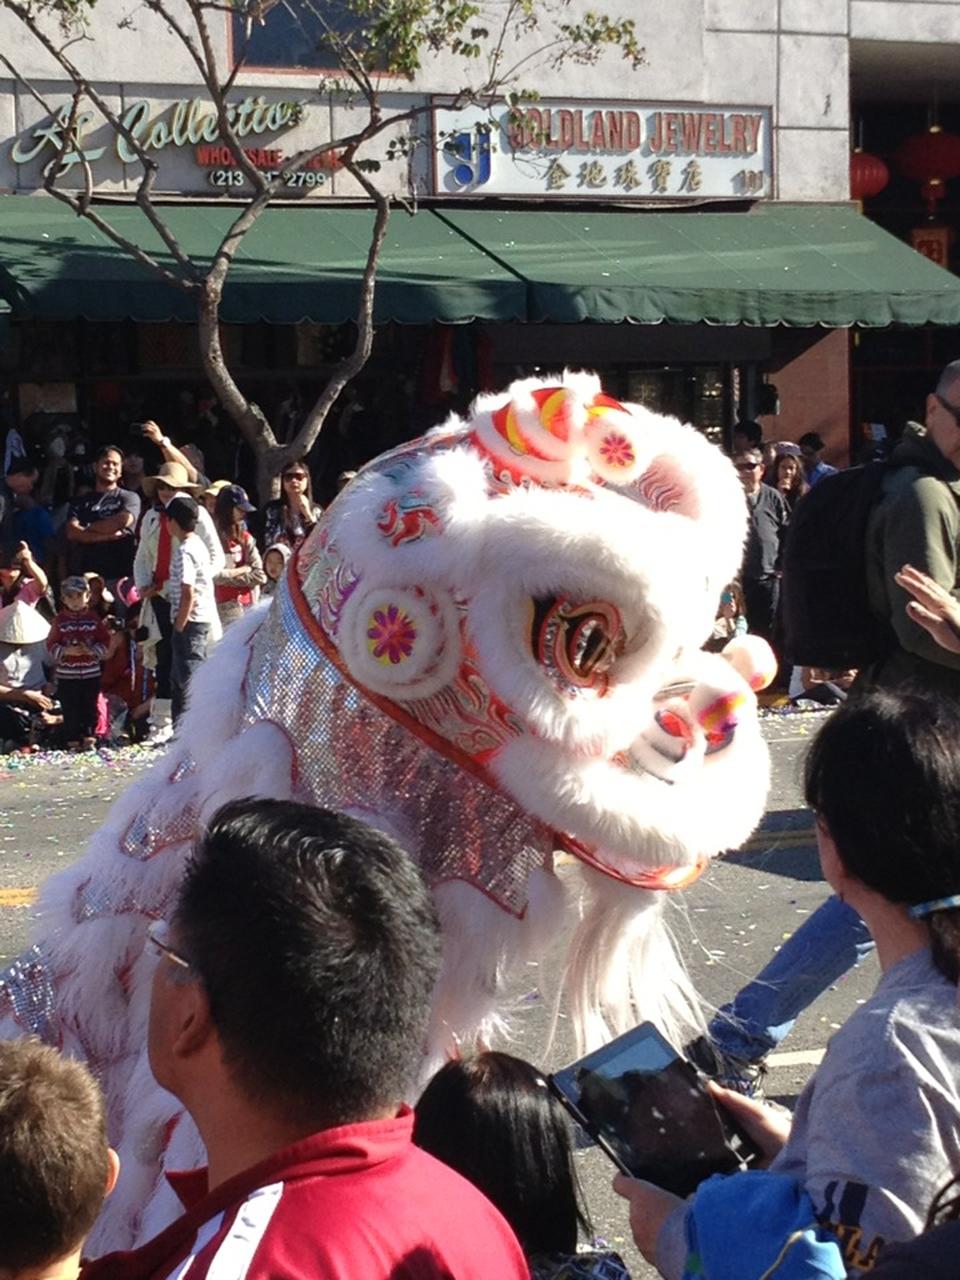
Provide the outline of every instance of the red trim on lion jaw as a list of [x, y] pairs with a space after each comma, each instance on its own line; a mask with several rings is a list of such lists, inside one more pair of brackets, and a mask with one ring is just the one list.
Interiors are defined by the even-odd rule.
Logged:
[[707, 867], [709, 859], [703, 856], [692, 866], [674, 866], [654, 868], [630, 874], [605, 861], [599, 851], [569, 836], [558, 832], [557, 839], [561, 847], [586, 865], [619, 882], [637, 888], [658, 891], [673, 891], [686, 888], [695, 882]]

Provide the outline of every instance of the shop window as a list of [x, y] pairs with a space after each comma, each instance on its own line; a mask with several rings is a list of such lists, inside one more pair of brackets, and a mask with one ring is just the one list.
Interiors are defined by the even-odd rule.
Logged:
[[28, 379], [33, 374], [45, 381], [57, 381], [74, 376], [78, 370], [78, 328], [75, 323], [28, 321], [23, 324], [20, 372]]
[[[197, 325], [179, 322], [160, 323], [142, 323], [137, 325], [137, 346], [138, 366], [141, 371], [202, 370], [202, 362]], [[220, 332], [221, 345], [228, 368], [239, 360], [242, 326], [222, 325]]]
[[233, 16], [232, 31], [234, 59], [242, 58], [246, 68], [283, 69], [311, 69], [335, 71], [340, 67], [335, 40], [328, 35], [331, 30], [347, 41], [358, 34], [365, 20], [346, 8], [341, 0], [321, 0], [316, 6], [296, 6], [290, 9], [283, 3], [276, 4], [264, 13], [262, 21], [253, 21], [249, 28], [239, 15]]

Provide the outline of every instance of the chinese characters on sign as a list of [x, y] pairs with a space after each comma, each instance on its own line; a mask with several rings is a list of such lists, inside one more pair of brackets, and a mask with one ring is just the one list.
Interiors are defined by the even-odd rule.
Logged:
[[771, 113], [766, 107], [723, 107], [606, 102], [570, 103], [543, 102], [511, 108], [503, 102], [451, 111], [438, 99], [434, 104], [434, 189], [438, 195], [554, 195], [570, 192], [582, 196], [631, 197], [645, 199], [763, 198], [772, 196]]

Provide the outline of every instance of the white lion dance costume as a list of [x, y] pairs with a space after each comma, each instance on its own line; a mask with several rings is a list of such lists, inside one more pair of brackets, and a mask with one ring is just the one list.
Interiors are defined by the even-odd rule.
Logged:
[[194, 682], [189, 709], [168, 755], [120, 798], [80, 861], [50, 879], [42, 892], [36, 944], [0, 977], [0, 1013], [4, 1034], [34, 1033], [89, 1061], [103, 1082], [124, 1170], [94, 1247], [123, 1247], [152, 1235], [179, 1210], [159, 1171], [203, 1162], [193, 1124], [149, 1076], [145, 1032], [153, 958], [143, 951], [148, 921], [170, 912], [193, 838], [220, 804], [246, 794], [290, 798], [352, 812], [396, 837], [418, 862], [435, 893], [445, 932], [445, 964], [435, 1001], [431, 1049], [434, 1059], [491, 1034], [506, 975], [557, 935], [568, 907], [552, 866], [555, 850], [574, 855], [580, 912], [564, 980], [581, 1042], [595, 1042], [643, 1014], [670, 1030], [694, 1005], [661, 918], [665, 891], [689, 883], [714, 854], [742, 843], [762, 813], [768, 765], [751, 691], [767, 682], [772, 654], [762, 642], [735, 641], [722, 657], [701, 653], [722, 587], [737, 573], [745, 527], [743, 492], [728, 461], [693, 429], [605, 396], [593, 376], [568, 374], [551, 382], [518, 382], [505, 394], [481, 397], [469, 422], [456, 421], [369, 464], [333, 504], [293, 560], [272, 604], [235, 624]]

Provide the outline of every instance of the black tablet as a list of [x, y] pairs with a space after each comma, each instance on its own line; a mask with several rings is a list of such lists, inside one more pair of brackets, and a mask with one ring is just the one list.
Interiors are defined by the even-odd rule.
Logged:
[[707, 1092], [705, 1078], [668, 1043], [653, 1024], [645, 1022], [601, 1048], [548, 1077], [550, 1086], [580, 1125], [595, 1139], [621, 1170], [685, 1197], [711, 1174], [733, 1172], [747, 1168], [761, 1157], [757, 1148]]

